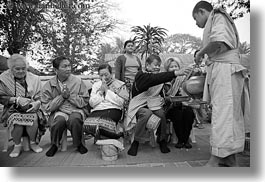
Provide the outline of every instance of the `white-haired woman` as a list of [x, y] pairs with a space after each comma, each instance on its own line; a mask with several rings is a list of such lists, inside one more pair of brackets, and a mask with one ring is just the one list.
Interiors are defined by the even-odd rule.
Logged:
[[0, 104], [4, 105], [3, 112], [1, 118], [1, 122], [3, 122], [5, 127], [10, 127], [11, 135], [15, 144], [13, 150], [9, 156], [12, 157], [18, 157], [21, 152], [22, 147], [21, 142], [21, 138], [25, 135], [29, 137], [30, 141], [30, 148], [35, 152], [41, 152], [42, 150], [36, 142], [37, 136], [40, 136], [40, 133], [44, 134], [45, 130], [44, 126], [40, 124], [39, 119], [40, 121], [41, 117], [43, 122], [43, 116], [40, 110], [41, 82], [39, 77], [27, 71], [28, 63], [25, 57], [21, 55], [17, 54], [13, 54], [8, 60], [7, 64], [9, 69], [4, 72], [0, 75]]

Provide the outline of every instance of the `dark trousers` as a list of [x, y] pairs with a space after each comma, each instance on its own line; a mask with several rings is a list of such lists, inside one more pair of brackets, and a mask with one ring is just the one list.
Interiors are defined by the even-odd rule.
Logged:
[[158, 126], [157, 133], [158, 137], [158, 141], [161, 141], [166, 139], [166, 129], [167, 125], [166, 124], [166, 120], [165, 113], [163, 109], [161, 109], [154, 111], [149, 110], [151, 109], [145, 108], [141, 108], [137, 111], [136, 115], [137, 121], [135, 129], [135, 134], [134, 139], [137, 141], [145, 141], [147, 137], [148, 138], [149, 138], [149, 134], [147, 128], [146, 130], [146, 125], [151, 115], [154, 114], [161, 118], [159, 128]]
[[69, 120], [68, 118], [67, 122], [63, 116], [57, 116], [55, 117], [53, 122], [52, 123], [50, 132], [51, 134], [51, 143], [57, 145], [55, 146], [59, 146], [60, 142], [62, 138], [63, 133], [67, 128], [71, 133], [71, 135], [73, 139], [73, 145], [76, 147], [80, 145], [82, 140], [83, 132], [83, 124], [82, 115], [79, 113], [73, 113], [69, 115]]
[[186, 143], [189, 139], [190, 134], [194, 120], [195, 116], [191, 108], [190, 107], [182, 106], [177, 106], [172, 108], [167, 112], [166, 117], [172, 121], [173, 122], [173, 126], [179, 143]]

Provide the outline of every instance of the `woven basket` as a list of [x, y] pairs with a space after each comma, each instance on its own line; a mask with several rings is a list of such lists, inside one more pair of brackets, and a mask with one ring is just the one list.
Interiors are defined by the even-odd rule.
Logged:
[[110, 144], [106, 145], [102, 145], [101, 148], [101, 155], [103, 160], [108, 161], [114, 161], [118, 159], [118, 149], [113, 145]]

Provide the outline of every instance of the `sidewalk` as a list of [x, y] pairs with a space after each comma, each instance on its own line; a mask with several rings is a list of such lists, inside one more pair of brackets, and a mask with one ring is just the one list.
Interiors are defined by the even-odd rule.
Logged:
[[[210, 126], [209, 124], [204, 124], [204, 129], [194, 128], [196, 139], [196, 143], [192, 143], [193, 147], [192, 149], [178, 149], [174, 147], [174, 143], [169, 145], [171, 152], [166, 154], [161, 153], [158, 146], [152, 148], [148, 143], [144, 144], [140, 144], [137, 157], [127, 155], [128, 145], [125, 146], [125, 150], [120, 153], [118, 160], [109, 162], [101, 159], [101, 153], [99, 147], [93, 144], [93, 138], [86, 141], [86, 146], [89, 151], [83, 155], [79, 154], [72, 146], [72, 142], [70, 138], [68, 140], [68, 148], [66, 152], [58, 151], [54, 157], [49, 158], [44, 155], [48, 149], [50, 144], [50, 134], [48, 130], [41, 141], [40, 146], [44, 149], [42, 153], [35, 153], [31, 151], [26, 152], [22, 152], [18, 158], [11, 158], [7, 155], [11, 152], [12, 148], [10, 146], [8, 152], [2, 152], [3, 148], [3, 140], [4, 132], [3, 127], [0, 127], [0, 167], [10, 167], [14, 166], [19, 167], [52, 167], [50, 166], [63, 167], [69, 166], [76, 167], [198, 167], [202, 166], [206, 163], [210, 156], [209, 136]], [[248, 151], [237, 155], [240, 167], [250, 167], [250, 156]]]

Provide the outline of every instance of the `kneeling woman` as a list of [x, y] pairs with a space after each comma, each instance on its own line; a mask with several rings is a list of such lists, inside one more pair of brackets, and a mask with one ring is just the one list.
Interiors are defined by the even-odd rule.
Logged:
[[[45, 126], [41, 127], [41, 123], [39, 121], [40, 117], [43, 117], [42, 113], [40, 110], [41, 82], [39, 77], [27, 71], [28, 64], [24, 56], [17, 54], [13, 54], [8, 60], [8, 65], [9, 69], [0, 75], [0, 103], [4, 105], [3, 112], [1, 119], [4, 123], [4, 126], [8, 127], [11, 131], [11, 135], [15, 144], [13, 151], [8, 155], [11, 157], [18, 157], [21, 151], [22, 146], [21, 143], [21, 139], [23, 135], [28, 136], [30, 140], [30, 148], [35, 152], [41, 152], [43, 148], [40, 148], [36, 142], [37, 137], [40, 133], [44, 134], [45, 130]], [[40, 132], [39, 128], [43, 128], [42, 132]], [[29, 119], [25, 119], [26, 116]]]
[[[123, 135], [122, 132], [118, 132], [116, 129], [117, 124], [121, 120], [123, 112], [122, 111], [125, 101], [129, 98], [129, 94], [126, 90], [125, 83], [119, 80], [113, 78], [112, 73], [112, 68], [107, 64], [103, 64], [99, 66], [98, 71], [101, 80], [93, 84], [91, 93], [89, 103], [92, 108], [91, 112], [92, 111], [84, 122], [85, 132], [90, 133], [97, 136], [94, 138], [99, 139], [96, 137], [102, 137], [114, 139], [118, 139]], [[99, 126], [99, 128], [93, 131], [88, 127]]]

